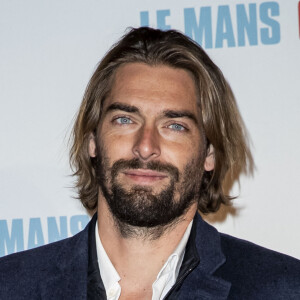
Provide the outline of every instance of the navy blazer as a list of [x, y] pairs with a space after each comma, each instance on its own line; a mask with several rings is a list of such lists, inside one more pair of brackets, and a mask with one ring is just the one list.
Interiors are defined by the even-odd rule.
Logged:
[[[273, 299], [300, 299], [300, 260], [263, 248], [252, 243], [219, 233], [216, 229], [203, 221], [200, 215], [196, 214], [190, 237], [187, 246], [183, 263], [176, 283], [165, 299], [212, 299], [216, 300], [223, 299]], [[89, 245], [94, 232], [96, 217], [94, 217], [87, 227], [81, 232], [70, 238], [31, 250], [10, 255], [0, 259], [0, 300], [19, 299], [91, 299], [91, 290], [96, 287], [100, 289], [99, 299], [106, 299], [105, 293], [98, 269], [90, 266], [97, 265], [95, 245]]]

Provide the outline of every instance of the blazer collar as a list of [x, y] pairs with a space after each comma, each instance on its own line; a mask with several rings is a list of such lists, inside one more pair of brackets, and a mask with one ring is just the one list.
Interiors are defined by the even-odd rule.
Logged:
[[217, 230], [213, 227], [205, 222], [198, 213], [196, 213], [191, 234], [186, 250], [186, 254], [183, 263], [183, 268], [187, 268], [186, 261], [192, 267], [196, 265], [191, 273], [190, 272], [184, 280], [179, 292], [184, 299], [227, 299], [231, 287], [231, 283], [213, 275], [214, 272], [226, 262], [226, 258], [221, 249], [220, 236]]
[[[71, 299], [75, 294], [77, 299], [86, 299], [87, 293], [87, 287], [91, 285], [96, 288], [96, 294], [105, 294], [96, 259], [95, 248], [94, 232], [97, 215], [95, 215], [88, 226], [81, 232], [73, 237], [60, 242], [61, 246], [57, 247], [58, 251], [52, 251], [50, 255], [44, 259], [55, 262], [52, 269], [47, 273], [47, 277], [42, 280], [39, 288], [42, 299]], [[226, 259], [221, 249], [220, 240], [220, 236], [216, 229], [203, 221], [200, 215], [196, 214], [188, 243], [186, 249], [184, 260], [178, 276], [178, 281], [183, 280], [183, 283], [179, 282], [177, 291], [178, 299], [227, 299], [232, 284], [212, 274], [225, 263]], [[192, 266], [192, 272], [188, 271]]]
[[102, 279], [100, 273], [97, 254], [96, 243], [95, 233], [95, 229], [97, 218], [97, 214], [96, 212], [90, 223], [89, 227], [88, 245], [89, 243], [88, 268], [87, 289], [88, 295], [88, 299], [106, 299], [106, 293]]

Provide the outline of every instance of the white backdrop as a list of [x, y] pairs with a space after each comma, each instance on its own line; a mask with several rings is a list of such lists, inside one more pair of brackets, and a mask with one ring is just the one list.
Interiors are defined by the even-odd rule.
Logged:
[[299, 148], [300, 114], [300, 52], [298, 0], [261, 1], [203, 0], [166, 1], [150, 0], [107, 1], [51, 0], [1, 0], [0, 5], [0, 87], [0, 256], [41, 245], [72, 235], [82, 229], [89, 219], [77, 199], [72, 198], [75, 194], [71, 187], [73, 181], [69, 167], [67, 142], [74, 116], [78, 108], [87, 83], [97, 63], [111, 45], [123, 35], [127, 26], [149, 25], [153, 27], [178, 29], [190, 35], [205, 47], [207, 52], [222, 70], [232, 87], [252, 140], [256, 169], [253, 178], [241, 178], [240, 187], [234, 186], [232, 193], [241, 195], [234, 202], [237, 211], [235, 215], [224, 209], [216, 216], [207, 217], [219, 230], [293, 256], [300, 258], [299, 218], [300, 170]]

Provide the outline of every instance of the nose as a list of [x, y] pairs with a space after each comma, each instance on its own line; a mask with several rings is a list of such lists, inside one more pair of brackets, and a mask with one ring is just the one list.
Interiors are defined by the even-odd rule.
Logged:
[[159, 157], [161, 153], [159, 142], [159, 135], [157, 129], [153, 128], [150, 128], [142, 127], [137, 134], [137, 137], [132, 150], [133, 154], [137, 157], [144, 161], [148, 161], [155, 158]]

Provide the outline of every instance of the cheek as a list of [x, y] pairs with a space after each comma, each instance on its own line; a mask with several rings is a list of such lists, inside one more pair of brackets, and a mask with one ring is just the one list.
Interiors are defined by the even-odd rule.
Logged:
[[203, 150], [204, 144], [203, 146], [199, 136], [193, 136], [195, 137], [191, 137], [181, 138], [177, 140], [179, 141], [166, 141], [162, 143], [162, 155], [167, 159], [169, 159], [176, 164], [180, 164], [185, 165], [185, 164], [193, 159], [196, 159], [200, 157], [198, 156], [202, 156]]
[[132, 153], [131, 149], [132, 145], [132, 139], [130, 136], [126, 136], [118, 135], [108, 133], [104, 133], [100, 135], [99, 140], [102, 145], [104, 148], [111, 161], [115, 161], [121, 159], [132, 158]]

